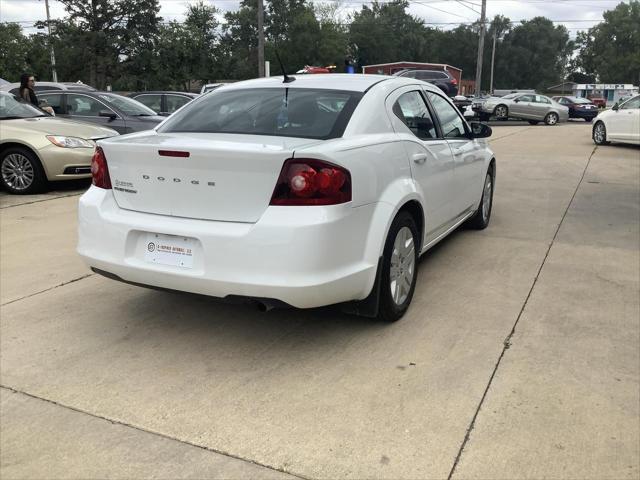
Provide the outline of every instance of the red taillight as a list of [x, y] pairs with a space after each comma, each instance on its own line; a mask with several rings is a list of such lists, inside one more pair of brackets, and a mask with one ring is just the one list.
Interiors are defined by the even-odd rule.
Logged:
[[321, 205], [331, 205], [345, 203], [351, 201], [351, 177], [349, 172], [341, 167], [327, 162], [314, 159], [289, 159], [284, 164], [276, 185], [270, 204], [282, 206]]
[[452, 78], [451, 83], [453, 84], [451, 85], [457, 86], [458, 84], [458, 82], [456, 78]]
[[93, 156], [91, 164], [92, 184], [99, 188], [108, 189], [112, 189], [106, 158], [101, 147], [97, 147]]
[[190, 156], [190, 152], [184, 151], [175, 151], [163, 150], [159, 150], [158, 152], [160, 156], [176, 157], [187, 158]]

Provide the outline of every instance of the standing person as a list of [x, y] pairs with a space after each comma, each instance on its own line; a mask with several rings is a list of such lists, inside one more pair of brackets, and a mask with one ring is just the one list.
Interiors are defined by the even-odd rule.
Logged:
[[44, 100], [42, 106], [38, 100], [34, 90], [35, 83], [35, 79], [33, 75], [27, 73], [23, 73], [20, 78], [19, 96], [27, 102], [45, 111], [50, 114], [55, 116], [55, 114], [52, 107], [48, 106]]
[[20, 82], [19, 95], [21, 98], [39, 108], [38, 100], [33, 88], [35, 85], [35, 80], [33, 75], [27, 73], [23, 73], [20, 78]]

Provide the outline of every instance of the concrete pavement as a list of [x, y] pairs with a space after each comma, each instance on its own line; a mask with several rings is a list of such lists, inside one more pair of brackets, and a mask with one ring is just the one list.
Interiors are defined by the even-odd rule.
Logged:
[[152, 291], [113, 282], [91, 274], [75, 257], [75, 196], [0, 209], [1, 252], [0, 371], [1, 380], [0, 471], [2, 478], [64, 477], [69, 478], [286, 478], [285, 472], [305, 478], [637, 478], [640, 473], [639, 426], [639, 275], [640, 149], [618, 146], [593, 148], [588, 125], [566, 124], [555, 127], [499, 126], [491, 139], [498, 161], [497, 188], [491, 227], [482, 232], [460, 230], [423, 258], [413, 304], [406, 317], [392, 326], [343, 315], [333, 309], [272, 311], [264, 315], [247, 306], [229, 305], [210, 298]]

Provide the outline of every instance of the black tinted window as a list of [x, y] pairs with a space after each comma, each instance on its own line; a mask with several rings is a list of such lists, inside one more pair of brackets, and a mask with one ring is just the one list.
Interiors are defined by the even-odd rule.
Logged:
[[320, 139], [334, 138], [341, 136], [357, 104], [362, 96], [360, 92], [285, 87], [279, 88], [228, 90], [217, 90], [192, 102], [169, 119], [159, 131], [164, 132], [186, 132], [229, 133], [284, 136]]
[[457, 109], [441, 96], [431, 92], [426, 93], [440, 121], [440, 124], [445, 138], [450, 138], [465, 137], [466, 135], [465, 123], [460, 116]]

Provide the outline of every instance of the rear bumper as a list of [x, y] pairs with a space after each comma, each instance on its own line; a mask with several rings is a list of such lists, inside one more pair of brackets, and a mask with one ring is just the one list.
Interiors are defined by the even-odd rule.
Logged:
[[594, 119], [599, 113], [599, 111], [596, 107], [596, 109], [580, 111], [581, 110], [570, 110], [569, 114], [569, 118]]
[[[127, 282], [218, 297], [237, 296], [275, 299], [299, 308], [310, 308], [366, 298], [373, 286], [377, 267], [377, 257], [365, 258], [370, 227], [380, 204], [371, 204], [353, 209], [349, 204], [326, 207], [269, 207], [256, 224], [210, 221], [171, 217], [124, 210], [118, 207], [111, 191], [93, 187], [80, 198], [78, 252], [89, 266], [116, 276]], [[192, 269], [146, 262], [147, 232], [195, 238]]]

